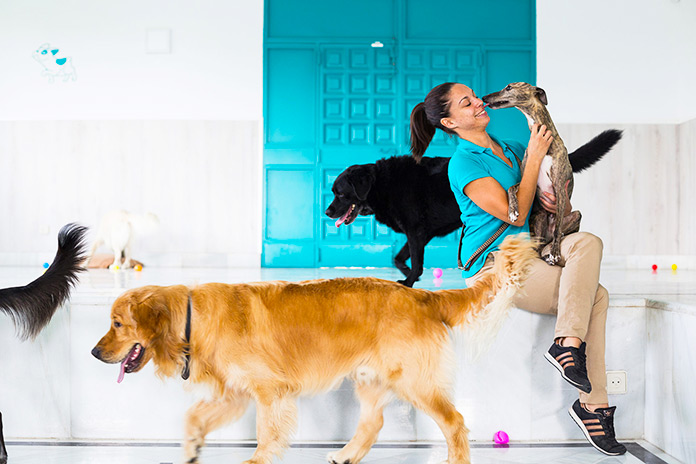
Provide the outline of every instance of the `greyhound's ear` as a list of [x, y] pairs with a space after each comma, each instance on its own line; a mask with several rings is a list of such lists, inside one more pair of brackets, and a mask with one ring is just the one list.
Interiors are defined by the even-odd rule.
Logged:
[[547, 98], [546, 93], [543, 89], [539, 87], [535, 87], [535, 94], [544, 105], [548, 105], [548, 101]]
[[354, 171], [351, 174], [348, 178], [358, 199], [362, 201], [365, 200], [375, 180], [374, 165], [367, 165], [365, 166], [361, 166], [362, 169]]

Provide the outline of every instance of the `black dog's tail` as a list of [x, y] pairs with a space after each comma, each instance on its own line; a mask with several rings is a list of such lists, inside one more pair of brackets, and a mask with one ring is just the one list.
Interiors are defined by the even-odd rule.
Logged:
[[78, 282], [78, 274], [85, 269], [80, 266], [86, 257], [86, 246], [85, 235], [88, 228], [73, 223], [65, 225], [58, 233], [58, 249], [53, 262], [43, 275], [25, 286], [0, 289], [0, 311], [6, 313], [13, 321], [17, 329], [19, 338], [23, 340], [36, 337], [48, 323], [57, 309], [68, 299], [71, 288]]
[[598, 135], [591, 140], [568, 155], [571, 166], [574, 173], [580, 172], [590, 167], [603, 158], [622, 137], [622, 130], [611, 129], [603, 132]]

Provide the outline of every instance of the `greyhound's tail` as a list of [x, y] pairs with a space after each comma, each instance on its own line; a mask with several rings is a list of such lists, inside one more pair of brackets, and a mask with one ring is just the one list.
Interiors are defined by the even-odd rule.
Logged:
[[580, 172], [590, 167], [603, 158], [622, 137], [623, 130], [610, 129], [603, 132], [598, 135], [591, 140], [568, 155], [571, 166], [574, 173]]
[[43, 274], [35, 280], [25, 286], [0, 289], [0, 312], [6, 313], [13, 321], [17, 330], [19, 338], [23, 340], [35, 338], [48, 323], [57, 309], [68, 299], [71, 289], [78, 282], [78, 274], [85, 269], [80, 266], [86, 255], [86, 246], [85, 235], [88, 228], [71, 223], [66, 225], [58, 232], [58, 249], [53, 262]]
[[466, 326], [466, 342], [470, 357], [474, 359], [481, 353], [486, 350], [497, 334], [500, 327], [507, 316], [515, 294], [527, 276], [531, 263], [539, 256], [535, 249], [536, 243], [528, 238], [527, 233], [506, 237], [497, 253], [493, 267], [477, 280], [472, 287], [460, 290], [444, 290], [436, 292], [440, 297], [442, 320], [448, 327], [459, 327]]

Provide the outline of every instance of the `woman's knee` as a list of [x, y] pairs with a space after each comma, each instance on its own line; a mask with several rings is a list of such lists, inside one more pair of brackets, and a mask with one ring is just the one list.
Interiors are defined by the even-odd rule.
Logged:
[[601, 256], [603, 252], [603, 242], [600, 237], [588, 232], [577, 232], [573, 234], [575, 241], [575, 245], [580, 248], [592, 250], [597, 253]]

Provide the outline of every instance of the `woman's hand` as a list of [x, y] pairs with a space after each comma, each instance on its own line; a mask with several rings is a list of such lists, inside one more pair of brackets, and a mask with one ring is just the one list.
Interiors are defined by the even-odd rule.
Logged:
[[[554, 193], [541, 192], [539, 198], [541, 204], [544, 209], [550, 213], [557, 215], [556, 197]], [[572, 211], [572, 207], [568, 198], [568, 189], [570, 181], [569, 179], [566, 183], [564, 192], [566, 199], [566, 207], [563, 216], [568, 215]]]
[[529, 159], [540, 162], [547, 153], [550, 146], [553, 140], [553, 137], [551, 132], [545, 125], [533, 124], [531, 128], [530, 140], [527, 149], [527, 154]]

